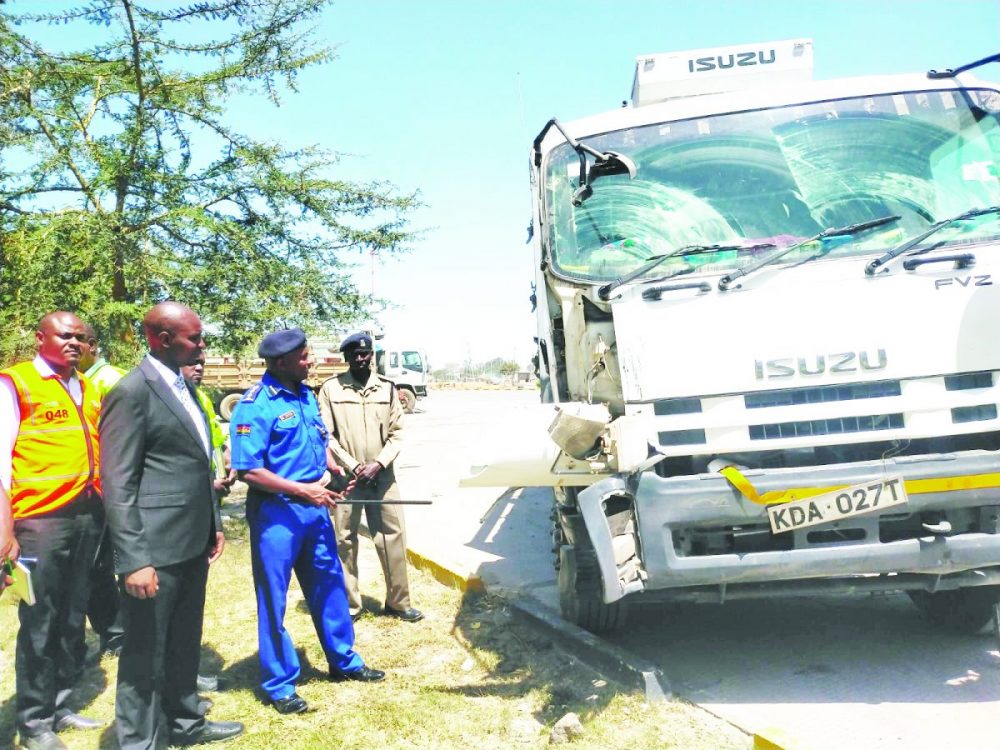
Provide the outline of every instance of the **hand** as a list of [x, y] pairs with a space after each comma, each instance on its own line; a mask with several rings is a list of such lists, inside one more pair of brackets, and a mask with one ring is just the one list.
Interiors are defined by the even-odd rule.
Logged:
[[127, 594], [140, 599], [154, 598], [158, 590], [158, 579], [155, 568], [151, 566], [147, 566], [130, 573], [125, 577], [125, 586]]
[[238, 475], [237, 470], [230, 468], [228, 470], [228, 474], [224, 481], [227, 487], [231, 487], [237, 481]]
[[343, 497], [327, 488], [320, 479], [320, 481], [309, 483], [300, 483], [299, 488], [298, 497], [316, 506], [336, 507], [336, 499]]
[[226, 479], [217, 479], [213, 480], [213, 487], [219, 497], [226, 497], [230, 492], [230, 487]]
[[0, 560], [9, 560], [13, 562], [17, 560], [20, 554], [20, 548], [15, 536], [12, 534], [4, 539], [0, 539]]
[[210, 565], [216, 561], [222, 555], [225, 545], [225, 538], [223, 532], [216, 532], [214, 545], [209, 549], [208, 564]]
[[[7, 561], [11, 563], [15, 562], [18, 558], [20, 553], [19, 545], [12, 533], [8, 538], [0, 542], [0, 561]], [[0, 591], [13, 583], [11, 576], [6, 571], [6, 562], [3, 565], [4, 573], [0, 580]]]
[[358, 466], [354, 472], [355, 476], [360, 483], [369, 483], [375, 480], [382, 469], [382, 465], [377, 462], [369, 462]]

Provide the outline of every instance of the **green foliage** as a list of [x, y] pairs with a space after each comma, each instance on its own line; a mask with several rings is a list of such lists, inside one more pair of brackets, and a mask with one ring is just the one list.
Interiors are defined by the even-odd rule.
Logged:
[[[384, 181], [359, 184], [337, 179], [338, 156], [315, 147], [293, 151], [243, 135], [227, 121], [225, 105], [234, 94], [261, 93], [276, 105], [282, 92], [295, 90], [296, 75], [302, 68], [327, 62], [333, 55], [313, 43], [307, 31], [327, 0], [214, 0], [184, 5], [162, 2], [139, 5], [130, 0], [94, 0], [77, 8], [54, 13], [0, 12], [0, 364], [30, 353], [36, 319], [51, 309], [70, 309], [95, 326], [113, 362], [132, 363], [144, 349], [138, 322], [149, 306], [167, 298], [187, 303], [202, 315], [217, 351], [240, 352], [252, 347], [264, 332], [285, 324], [317, 330], [346, 325], [367, 314], [368, 299], [358, 293], [346, 272], [350, 259], [364, 252], [389, 253], [404, 250], [412, 236], [405, 217], [418, 203], [415, 195], [400, 195]], [[82, 50], [45, 49], [29, 34], [47, 23], [70, 26]]]

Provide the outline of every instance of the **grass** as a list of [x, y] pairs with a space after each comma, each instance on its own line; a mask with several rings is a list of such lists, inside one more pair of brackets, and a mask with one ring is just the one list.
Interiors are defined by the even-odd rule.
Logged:
[[[751, 747], [750, 739], [732, 726], [681, 700], [649, 705], [641, 695], [622, 691], [563, 652], [546, 636], [515, 622], [504, 600], [482, 595], [466, 595], [442, 586], [420, 571], [411, 571], [412, 599], [426, 613], [426, 619], [414, 625], [367, 613], [356, 624], [356, 647], [370, 666], [388, 671], [385, 682], [377, 684], [331, 683], [325, 679], [326, 663], [296, 583], [291, 587], [286, 624], [300, 652], [304, 672], [298, 689], [312, 709], [304, 715], [282, 717], [262, 701], [258, 688], [256, 617], [246, 527], [239, 517], [227, 521], [228, 550], [210, 572], [201, 672], [221, 675], [224, 690], [211, 696], [215, 703], [210, 719], [244, 721], [247, 733], [224, 746], [233, 750], [333, 750], [339, 748], [538, 748], [548, 746], [549, 729], [567, 712], [578, 713], [585, 731], [570, 744], [576, 749], [673, 748], [715, 750]], [[74, 697], [81, 713], [109, 722], [104, 731], [68, 733], [61, 736], [72, 750], [117, 747], [111, 726], [117, 661], [108, 657], [87, 671]], [[0, 748], [13, 747], [13, 638], [9, 635], [0, 644]], [[383, 592], [381, 574], [370, 542], [362, 544], [362, 579], [367, 610], [378, 610]], [[0, 605], [0, 632], [12, 634], [17, 628], [16, 608]]]

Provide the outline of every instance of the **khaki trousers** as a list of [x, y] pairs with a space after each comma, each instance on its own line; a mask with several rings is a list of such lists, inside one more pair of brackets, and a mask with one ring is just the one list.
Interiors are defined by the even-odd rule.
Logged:
[[[333, 514], [337, 537], [337, 547], [343, 570], [350, 612], [353, 617], [362, 611], [362, 602], [358, 585], [358, 533], [363, 512], [381, 564], [386, 585], [385, 606], [402, 612], [410, 607], [406, 552], [405, 527], [402, 506], [392, 505], [338, 504]], [[360, 485], [349, 495], [352, 500], [387, 500], [400, 499], [394, 476], [384, 469], [374, 483], [365, 487]]]

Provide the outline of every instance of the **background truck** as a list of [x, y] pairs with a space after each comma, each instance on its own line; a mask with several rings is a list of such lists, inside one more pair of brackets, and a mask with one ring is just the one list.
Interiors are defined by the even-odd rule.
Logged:
[[714, 601], [778, 595], [905, 590], [931, 621], [956, 630], [975, 631], [989, 623], [1000, 592], [1000, 344], [1000, 134], [998, 85], [974, 79], [967, 71], [999, 56], [941, 73], [813, 81], [810, 39], [638, 57], [630, 105], [565, 125], [552, 119], [533, 142], [531, 161], [539, 372], [550, 425], [547, 445], [525, 437], [523, 454], [478, 468], [465, 485], [552, 485], [556, 563], [563, 616], [596, 632], [620, 627], [631, 603], [646, 600]]
[[[216, 409], [221, 418], [228, 421], [235, 406], [246, 391], [264, 375], [265, 360], [233, 357], [210, 356], [206, 359], [203, 386], [216, 392]], [[395, 383], [400, 401], [407, 413], [413, 413], [418, 399], [427, 396], [427, 356], [421, 349], [388, 347], [380, 340], [375, 339], [377, 371]], [[317, 391], [324, 381], [349, 369], [336, 344], [319, 342], [310, 346], [314, 361], [307, 384]]]

